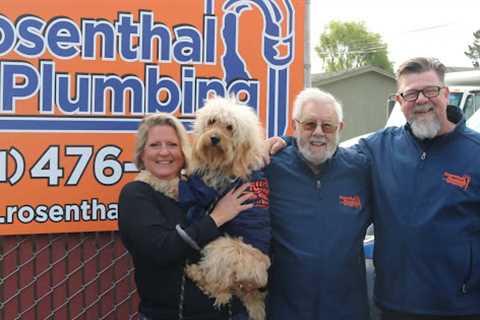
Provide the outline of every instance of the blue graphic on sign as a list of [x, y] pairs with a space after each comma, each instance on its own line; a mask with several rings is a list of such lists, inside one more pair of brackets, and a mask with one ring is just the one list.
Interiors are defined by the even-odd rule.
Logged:
[[[251, 79], [245, 62], [240, 55], [238, 42], [239, 20], [242, 13], [256, 6], [263, 16], [264, 23], [263, 36], [263, 58], [268, 66], [267, 101], [267, 136], [284, 135], [287, 126], [288, 114], [288, 92], [289, 68], [294, 56], [294, 10], [290, 0], [284, 0], [287, 11], [286, 15], [282, 14], [277, 2], [272, 0], [227, 0], [223, 7], [224, 13], [224, 20], [222, 32], [222, 38], [224, 42], [225, 52], [221, 59], [225, 74], [224, 78], [227, 84], [239, 79]], [[281, 27], [282, 21], [287, 21], [287, 32], [283, 36]], [[282, 45], [286, 46], [287, 53], [282, 56], [277, 49]]]

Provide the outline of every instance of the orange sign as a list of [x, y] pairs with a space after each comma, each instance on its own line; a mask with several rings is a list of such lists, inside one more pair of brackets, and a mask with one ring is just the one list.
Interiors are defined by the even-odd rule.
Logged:
[[159, 112], [174, 113], [189, 130], [195, 112], [210, 93], [233, 95], [256, 110], [265, 127], [267, 136], [284, 134], [288, 129], [293, 96], [303, 88], [303, 49], [304, 0], [195, 0], [79, 1], [63, 0], [25, 1], [3, 0], [0, 16], [0, 235], [116, 230], [117, 200], [121, 187], [137, 173], [132, 161], [135, 134], [139, 121], [144, 115]]

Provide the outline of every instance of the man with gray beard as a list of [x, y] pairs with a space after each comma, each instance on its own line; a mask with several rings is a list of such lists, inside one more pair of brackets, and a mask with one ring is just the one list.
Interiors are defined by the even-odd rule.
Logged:
[[397, 71], [398, 92], [396, 98], [408, 123], [403, 127], [386, 128], [360, 141], [358, 149], [368, 157], [371, 167], [371, 175], [373, 190], [373, 217], [375, 225], [375, 249], [374, 260], [376, 272], [375, 287], [375, 301], [381, 312], [381, 320], [480, 319], [480, 134], [467, 128], [459, 109], [447, 107], [449, 90], [444, 82], [445, 66], [436, 59], [419, 57], [409, 60], [402, 64]]
[[295, 141], [273, 157], [270, 164], [265, 170], [270, 186], [270, 206], [272, 233], [272, 264], [270, 272], [267, 301], [267, 318], [271, 320], [367, 320], [369, 316], [363, 245], [366, 229], [370, 223], [369, 169], [366, 159], [363, 155], [337, 147], [343, 127], [343, 114], [341, 104], [331, 95], [317, 89], [310, 88], [302, 91], [295, 99], [292, 124], [295, 131]]

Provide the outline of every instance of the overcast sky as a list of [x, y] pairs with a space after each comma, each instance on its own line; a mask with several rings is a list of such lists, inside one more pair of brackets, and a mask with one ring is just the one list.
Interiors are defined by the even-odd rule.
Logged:
[[310, 0], [311, 50], [312, 73], [322, 72], [321, 63], [313, 49], [318, 44], [319, 38], [325, 27], [331, 20], [350, 21], [365, 21], [369, 32], [379, 33], [388, 46], [390, 60], [394, 63], [394, 67], [405, 60], [415, 56], [431, 56], [439, 58], [447, 66], [471, 67], [471, 62], [464, 54], [468, 45], [472, 43], [474, 39], [472, 33], [480, 28], [480, 1], [476, 0], [435, 1], [431, 0], [410, 0], [396, 1], [374, 0]]

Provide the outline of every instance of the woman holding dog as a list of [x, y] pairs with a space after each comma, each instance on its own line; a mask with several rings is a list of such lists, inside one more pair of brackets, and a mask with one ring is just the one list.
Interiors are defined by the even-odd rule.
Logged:
[[254, 204], [243, 204], [253, 195], [246, 191], [249, 185], [245, 184], [235, 190], [230, 191], [220, 199], [210, 214], [186, 227], [182, 227], [186, 217], [186, 211], [178, 204], [178, 184], [183, 172], [188, 172], [190, 147], [186, 131], [176, 118], [168, 114], [155, 114], [145, 118], [138, 128], [135, 152], [135, 163], [140, 172], [134, 181], [127, 184], [121, 191], [119, 202], [119, 229], [122, 241], [132, 256], [135, 268], [135, 279], [140, 299], [139, 312], [141, 320], [166, 320], [179, 319], [202, 320], [220, 320], [233, 318], [231, 308], [214, 308], [212, 299], [203, 294], [199, 288], [184, 275], [185, 266], [199, 259], [199, 249], [220, 235], [219, 227], [232, 219], [242, 211], [251, 208]]

